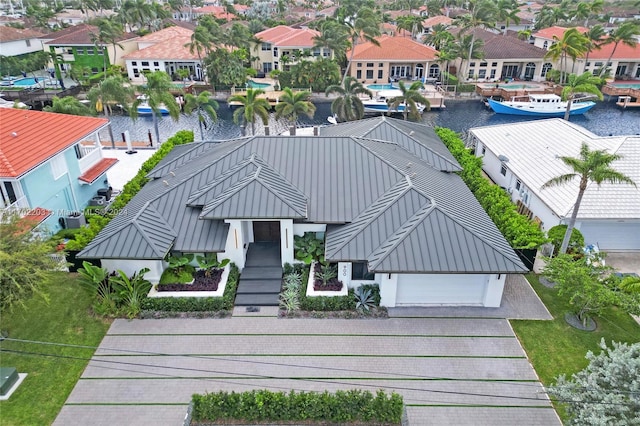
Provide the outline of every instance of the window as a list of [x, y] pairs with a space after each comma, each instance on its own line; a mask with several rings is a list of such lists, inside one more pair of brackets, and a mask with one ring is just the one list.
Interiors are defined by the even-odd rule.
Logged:
[[495, 79], [496, 75], [496, 69], [491, 69], [490, 73], [490, 77], [488, 78], [492, 79]]
[[270, 62], [264, 62], [263, 65], [263, 72], [268, 73], [272, 70], [272, 63]]
[[159, 62], [155, 61], [154, 60], [154, 65], [155, 67], [159, 67]]
[[548, 72], [552, 69], [552, 64], [550, 63], [544, 63], [542, 68], [541, 75], [543, 77], [545, 77]]
[[488, 63], [486, 62], [481, 62], [480, 65], [480, 67], [487, 67]]
[[27, 40], [25, 40], [27, 48], [28, 47], [32, 46], [31, 45], [31, 42], [28, 38]]
[[496, 62], [492, 62], [491, 66], [493, 67], [497, 67], [498, 65], [498, 63]]
[[362, 70], [357, 70], [356, 75], [356, 77], [359, 81], [362, 77]]
[[315, 48], [313, 51], [313, 56], [315, 57], [319, 57], [321, 54], [321, 49], [319, 48]]
[[68, 48], [67, 50], [67, 54], [71, 55], [75, 54], [74, 53], [72, 48]]
[[80, 55], [84, 55], [84, 48], [77, 48], [76, 51], [77, 54]]
[[331, 49], [326, 48], [324, 49], [323, 50], [323, 57], [330, 57], [331, 55]]
[[505, 164], [501, 164], [501, 168], [500, 173], [501, 175], [506, 176], [507, 169]]
[[135, 67], [136, 65], [137, 67], [137, 61], [132, 61], [131, 65]]
[[516, 180], [515, 190], [516, 188], [516, 190], [520, 190], [521, 186], [522, 185], [520, 180], [518, 180], [520, 179]]
[[149, 66], [149, 62], [147, 61], [142, 61], [141, 64], [143, 67], [147, 67]]
[[273, 55], [274, 57], [278, 57], [279, 51], [278, 53], [278, 49], [279, 48], [275, 47], [273, 49]]
[[372, 68], [374, 67], [374, 63], [368, 63], [366, 64], [367, 68]]
[[102, 46], [98, 46], [97, 49], [97, 54], [100, 55], [104, 55], [104, 48]]
[[366, 79], [373, 79], [373, 70], [366, 70]]
[[478, 77], [479, 79], [483, 79], [486, 78], [486, 69], [480, 69], [478, 73]]
[[603, 62], [595, 62], [595, 66], [597, 67], [601, 67], [603, 66]]
[[482, 156], [484, 156], [486, 152], [486, 147], [484, 146], [482, 146], [481, 153]]
[[542, 45], [543, 49], [547, 49], [548, 47], [548, 41], [544, 41], [543, 46]]
[[54, 157], [50, 160], [52, 174], [54, 180], [57, 180], [67, 172], [67, 167], [65, 159], [62, 153]]
[[87, 47], [86, 50], [86, 54], [89, 55], [94, 55], [94, 48], [92, 47]]
[[470, 70], [469, 68], [468, 77], [469, 79], [473, 79], [475, 72], [475, 71], [472, 67]]
[[587, 61], [585, 65], [585, 67], [590, 67], [591, 66], [591, 62], [589, 61]]
[[92, 74], [97, 74], [99, 71], [100, 70], [96, 67], [92, 67], [91, 70]]
[[351, 280], [367, 280], [371, 281], [375, 279], [375, 274], [369, 271], [367, 267], [367, 262], [353, 262], [352, 265], [352, 269]]
[[362, 63], [358, 63], [355, 65], [359, 68], [363, 67], [362, 66]]
[[378, 66], [380, 68], [381, 68], [385, 65], [383, 63], [379, 63]]
[[476, 63], [474, 62], [470, 62], [469, 66], [471, 67], [475, 67]]
[[133, 68], [132, 71], [133, 71], [134, 77], [138, 78], [140, 76], [139, 69], [137, 68]]
[[377, 78], [380, 79], [384, 78], [383, 77], [383, 70], [378, 70], [378, 74]]
[[262, 43], [261, 46], [261, 50], [264, 51], [270, 51], [272, 49], [272, 45], [269, 43]]

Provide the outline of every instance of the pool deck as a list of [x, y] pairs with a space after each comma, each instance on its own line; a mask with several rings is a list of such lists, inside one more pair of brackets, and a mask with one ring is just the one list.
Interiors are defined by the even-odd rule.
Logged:
[[499, 97], [505, 99], [510, 99], [516, 96], [525, 96], [531, 94], [560, 94], [562, 89], [560, 85], [555, 85], [542, 82], [513, 82], [506, 85], [501, 85], [494, 83], [482, 83], [476, 84], [476, 93], [483, 97], [490, 97], [495, 98]]

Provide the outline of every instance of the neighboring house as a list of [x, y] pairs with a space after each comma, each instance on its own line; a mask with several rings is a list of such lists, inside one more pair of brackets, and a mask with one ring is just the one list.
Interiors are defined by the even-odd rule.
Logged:
[[586, 244], [597, 244], [601, 249], [610, 251], [631, 250], [640, 250], [640, 136], [622, 136], [600, 137], [577, 125], [561, 119], [549, 119], [512, 124], [490, 126], [470, 129], [470, 139], [475, 148], [476, 155], [483, 158], [483, 169], [495, 183], [505, 188], [521, 212], [540, 222], [543, 229], [547, 230], [555, 225], [568, 223], [577, 197], [579, 180], [575, 179], [564, 185], [541, 189], [546, 182], [554, 177], [573, 172], [558, 157], [562, 156], [577, 157], [582, 143], [586, 142], [591, 149], [601, 149], [624, 156], [612, 164], [613, 168], [629, 177], [638, 184], [638, 188], [628, 184], [590, 183], [579, 208], [576, 226], [584, 235]]
[[[59, 229], [71, 212], [82, 212], [92, 198], [97, 197], [99, 190], [108, 190], [109, 184], [105, 172], [118, 160], [103, 158], [98, 132], [108, 126], [108, 121], [104, 119], [17, 109], [0, 108], [0, 194], [0, 209], [14, 209], [22, 216], [35, 213], [43, 220], [42, 228], [54, 232]], [[79, 219], [75, 219], [71, 225], [78, 224]]]
[[466, 59], [461, 65], [461, 70], [466, 73], [464, 77], [470, 80], [476, 80], [495, 81], [515, 78], [525, 80], [544, 81], [546, 75], [553, 67], [552, 61], [544, 59], [546, 51], [518, 38], [503, 34], [498, 34], [481, 29], [474, 29], [475, 38], [483, 41], [483, 47], [484, 59], [473, 59], [467, 64]]
[[57, 79], [61, 78], [60, 71], [75, 67], [88, 68], [93, 75], [103, 71], [105, 64], [105, 58], [107, 68], [111, 65], [125, 65], [122, 56], [136, 48], [133, 41], [137, 36], [132, 33], [125, 33], [116, 41], [115, 47], [111, 42], [98, 42], [99, 28], [85, 23], [46, 35], [43, 39], [44, 48], [54, 55], [54, 64]]
[[214, 19], [230, 21], [238, 17], [234, 14], [226, 11], [225, 7], [221, 6], [206, 6], [202, 7], [193, 9], [193, 19], [197, 19], [203, 16], [211, 15]]
[[175, 79], [179, 79], [176, 73], [178, 69], [187, 69], [192, 77], [198, 81], [204, 78], [201, 61], [196, 51], [191, 52], [188, 45], [191, 41], [192, 30], [178, 26], [171, 26], [136, 39], [138, 49], [124, 56], [126, 70], [130, 80], [137, 83], [144, 82], [144, 72], [165, 71]]
[[41, 51], [43, 50], [42, 43], [39, 38], [43, 36], [43, 34], [35, 30], [27, 29], [20, 29], [4, 26], [0, 26], [0, 55], [5, 57], [14, 56], [18, 56]]
[[453, 20], [447, 16], [441, 15], [436, 15], [426, 19], [422, 21], [422, 25], [423, 29], [422, 36], [429, 35], [432, 31], [434, 26], [439, 25], [449, 26], [452, 25]]
[[[369, 42], [356, 45], [349, 74], [364, 84], [380, 84], [395, 80], [421, 80], [425, 78], [436, 78], [440, 75], [441, 65], [437, 61], [435, 49], [413, 40], [409, 37], [394, 37], [383, 35], [377, 38], [379, 46]], [[351, 54], [349, 50], [346, 58], [350, 58]]]
[[151, 180], [78, 256], [82, 258], [98, 258], [109, 271], [118, 268], [131, 273], [144, 266], [151, 269], [146, 278], [157, 282], [166, 264], [164, 260], [168, 254], [214, 252], [244, 268], [249, 247], [253, 242], [270, 242], [273, 249], [279, 251], [282, 264], [294, 262], [294, 236], [311, 232], [326, 239], [326, 260], [338, 264], [340, 279], [351, 288], [364, 282], [380, 284], [383, 306], [420, 305], [451, 305], [500, 306], [506, 274], [526, 272], [525, 267], [458, 175], [461, 168], [432, 129], [425, 125], [382, 117], [321, 128], [321, 136], [255, 136], [219, 142], [201, 142], [175, 147], [148, 176]]
[[270, 28], [255, 34], [255, 38], [261, 41], [258, 45], [252, 47], [252, 52], [257, 52], [258, 61], [257, 68], [266, 73], [276, 69], [289, 70], [291, 65], [298, 63], [302, 58], [314, 60], [318, 58], [333, 58], [333, 51], [328, 48], [324, 48], [314, 47], [314, 38], [320, 34], [318, 31], [305, 28], [301, 29], [292, 28], [284, 25], [280, 25], [273, 28]]
[[116, 15], [115, 11], [109, 9], [105, 9], [97, 11], [91, 11], [87, 10], [86, 12], [76, 9], [68, 9], [59, 13], [58, 13], [47, 22], [50, 28], [59, 28], [67, 26], [73, 26], [82, 24], [87, 21], [99, 17], [110, 17]]
[[[588, 54], [588, 61], [586, 61], [586, 54], [573, 62], [570, 57], [566, 59], [565, 71], [580, 74], [586, 72], [590, 72], [595, 75], [599, 73], [602, 67], [606, 65], [611, 72], [611, 77], [625, 79], [636, 78], [640, 78], [640, 43], [637, 43], [632, 47], [620, 42], [616, 48], [614, 43], [610, 43], [600, 47], [600, 49], [595, 49]], [[554, 42], [553, 37], [562, 38], [565, 31], [570, 28], [555, 26], [537, 32], [531, 36], [534, 38], [534, 45], [541, 47], [548, 50]], [[586, 33], [589, 29], [582, 27], [576, 27], [581, 33]], [[607, 62], [612, 53], [611, 61]], [[557, 69], [561, 65], [558, 62]]]

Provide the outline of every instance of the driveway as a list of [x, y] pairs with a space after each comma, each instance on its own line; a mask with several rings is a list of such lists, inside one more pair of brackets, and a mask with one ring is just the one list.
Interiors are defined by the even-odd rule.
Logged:
[[507, 320], [492, 318], [394, 318], [378, 320], [284, 319], [264, 317], [236, 317], [227, 319], [116, 320], [66, 402], [54, 425], [182, 425], [192, 393], [239, 391], [264, 388], [287, 391], [291, 389], [313, 391], [359, 388], [364, 389], [394, 391], [403, 395], [410, 425], [552, 425], [560, 423]]

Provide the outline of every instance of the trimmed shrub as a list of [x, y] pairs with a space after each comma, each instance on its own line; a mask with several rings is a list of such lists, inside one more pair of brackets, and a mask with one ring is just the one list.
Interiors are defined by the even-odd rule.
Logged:
[[[568, 225], [556, 225], [548, 230], [547, 233], [549, 240], [554, 246], [554, 255], [558, 253], [566, 232]], [[582, 249], [584, 246], [584, 237], [578, 229], [574, 228], [572, 231], [567, 251], [570, 253], [578, 253], [582, 254]]]
[[193, 142], [194, 138], [192, 131], [181, 130], [162, 144], [160, 148], [142, 165], [136, 176], [125, 185], [122, 191], [109, 207], [108, 211], [103, 215], [91, 215], [91, 219], [88, 226], [83, 228], [75, 234], [75, 239], [71, 241], [67, 244], [66, 249], [76, 251], [81, 251], [109, 222], [117, 213], [124, 209], [127, 204], [140, 190], [148, 182], [146, 175], [172, 150], [174, 146]]
[[239, 393], [227, 392], [208, 393], [203, 395], [196, 394], [192, 396], [194, 422], [199, 423], [240, 420], [247, 423], [259, 421], [317, 421], [344, 424], [355, 423], [359, 424], [400, 425], [404, 408], [403, 397], [394, 392], [388, 396], [380, 389], [375, 395], [368, 391], [355, 390], [338, 391], [334, 394], [327, 391], [321, 393], [311, 392], [274, 392], [266, 390], [256, 390]]
[[446, 146], [460, 164], [463, 169], [459, 174], [491, 219], [513, 248], [524, 249], [532, 249], [538, 247], [547, 241], [543, 231], [535, 224], [524, 216], [518, 213], [508, 194], [499, 187], [493, 184], [482, 175], [482, 159], [477, 157], [466, 148], [464, 143], [454, 131], [444, 128], [435, 128], [436, 132]]

